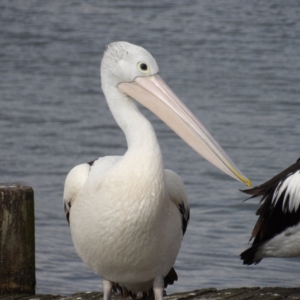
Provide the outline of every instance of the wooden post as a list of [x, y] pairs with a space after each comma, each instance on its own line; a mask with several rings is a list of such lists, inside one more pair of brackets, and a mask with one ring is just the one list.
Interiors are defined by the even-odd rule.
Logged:
[[32, 187], [15, 184], [0, 184], [0, 294], [35, 294], [35, 244], [34, 221], [34, 195]]

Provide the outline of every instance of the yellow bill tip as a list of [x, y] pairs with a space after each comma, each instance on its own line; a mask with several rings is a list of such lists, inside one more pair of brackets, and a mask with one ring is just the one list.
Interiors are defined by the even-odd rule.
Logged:
[[252, 185], [252, 183], [250, 179], [246, 178], [245, 182], [243, 182], [247, 185], [246, 186], [250, 188]]
[[246, 177], [245, 177], [235, 168], [230, 164], [228, 163], [227, 165], [231, 171], [235, 176], [238, 180], [245, 184], [247, 187], [251, 187], [252, 185], [252, 184], [251, 180]]

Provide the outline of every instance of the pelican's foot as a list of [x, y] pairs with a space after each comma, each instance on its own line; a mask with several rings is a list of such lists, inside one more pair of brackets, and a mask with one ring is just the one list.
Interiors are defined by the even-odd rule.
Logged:
[[111, 300], [112, 291], [113, 283], [111, 281], [104, 279], [103, 280], [103, 299], [106, 300]]
[[163, 276], [159, 276], [154, 279], [153, 286], [154, 296], [155, 300], [163, 300], [164, 284], [164, 278]]

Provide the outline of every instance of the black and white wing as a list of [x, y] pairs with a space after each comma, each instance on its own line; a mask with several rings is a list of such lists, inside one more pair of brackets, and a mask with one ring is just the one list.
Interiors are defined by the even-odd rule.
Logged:
[[75, 200], [80, 190], [88, 177], [92, 163], [86, 163], [75, 166], [70, 172], [69, 172], [66, 178], [65, 182], [63, 199], [64, 205], [64, 209], [68, 223], [69, 225], [70, 219], [70, 212], [72, 204]]
[[[167, 189], [171, 200], [177, 207], [180, 213], [182, 225], [182, 231], [183, 235], [185, 234], [187, 227], [189, 219], [190, 213], [189, 205], [188, 203], [186, 190], [184, 184], [181, 179], [179, 175], [173, 171], [165, 168], [165, 174]], [[164, 285], [165, 289], [168, 285], [173, 284], [173, 283], [179, 279], [176, 272], [173, 267], [164, 278]]]
[[[300, 211], [299, 207], [300, 203], [300, 159], [292, 165], [266, 182], [256, 187], [242, 191], [253, 196], [248, 199], [260, 196], [262, 197], [260, 207], [256, 213], [259, 217], [252, 233], [250, 240], [254, 238], [252, 246], [241, 254], [241, 258], [244, 264], [258, 263], [262, 258], [258, 259], [256, 254], [259, 248], [265, 243], [288, 229], [297, 225], [300, 221]], [[277, 248], [281, 245], [277, 244]]]
[[92, 169], [93, 168], [97, 168], [97, 173], [100, 178], [106, 172], [116, 163], [120, 160], [122, 156], [105, 156], [107, 157], [102, 157], [88, 163], [81, 164], [74, 167], [68, 174], [65, 181], [63, 200], [64, 204], [64, 209], [68, 223], [70, 223], [70, 215], [72, 203], [75, 201], [77, 196], [87, 179]]
[[185, 234], [187, 227], [190, 215], [190, 210], [185, 187], [179, 175], [173, 171], [168, 169], [165, 169], [166, 181], [167, 187], [169, 194], [170, 198], [172, 201], [177, 207], [180, 212], [182, 220], [182, 228], [183, 234]]

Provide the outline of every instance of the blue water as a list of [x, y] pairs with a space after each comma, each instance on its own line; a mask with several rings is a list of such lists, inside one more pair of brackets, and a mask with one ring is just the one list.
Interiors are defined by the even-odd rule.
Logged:
[[[118, 40], [124, 40], [143, 46], [151, 52], [159, 64], [161, 76], [175, 92], [199, 118], [244, 173], [256, 184], [261, 183], [293, 163], [300, 155], [299, 139], [300, 131], [300, 18], [300, 1], [150, 1], [65, 1], [3, 0], [0, 4], [0, 182], [19, 182], [32, 186], [35, 192], [37, 293], [69, 294], [75, 291], [101, 290], [100, 279], [87, 269], [76, 254], [62, 207], [62, 196], [65, 177], [73, 166], [106, 155], [122, 155], [126, 150], [125, 138], [110, 114], [100, 88], [99, 65], [106, 44]], [[249, 246], [248, 241], [256, 219], [255, 212], [258, 207], [258, 199], [244, 203], [245, 196], [239, 190], [244, 186], [225, 175], [201, 158], [150, 112], [143, 108], [143, 113], [153, 122], [162, 149], [166, 168], [170, 168], [179, 173], [186, 185], [191, 206], [191, 219], [175, 266], [180, 280], [168, 289], [169, 293], [213, 286], [218, 288], [249, 286], [299, 286], [299, 259], [265, 259], [257, 266], [243, 266], [238, 254]]]

